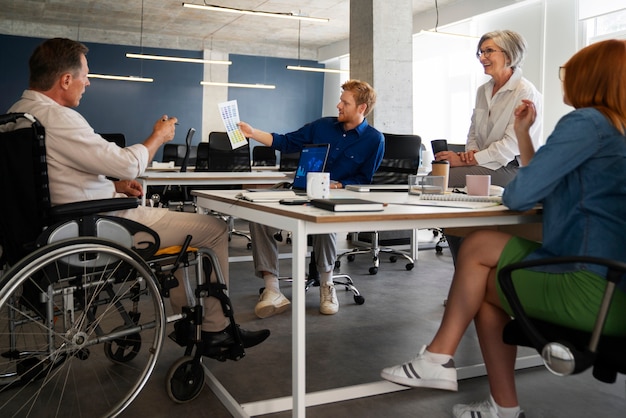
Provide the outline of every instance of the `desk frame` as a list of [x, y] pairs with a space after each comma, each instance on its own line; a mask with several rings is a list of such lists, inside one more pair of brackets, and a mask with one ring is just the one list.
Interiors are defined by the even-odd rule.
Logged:
[[[307, 394], [305, 388], [305, 354], [305, 276], [307, 245], [307, 236], [311, 234], [365, 230], [391, 230], [424, 229], [435, 225], [439, 227], [474, 227], [542, 222], [539, 210], [533, 210], [523, 213], [510, 211], [503, 207], [493, 207], [479, 210], [399, 205], [389, 205], [384, 212], [336, 213], [306, 206], [291, 206], [253, 203], [236, 199], [233, 191], [191, 191], [197, 198], [197, 205], [200, 210], [211, 210], [292, 232], [292, 275], [293, 279], [292, 310], [292, 396], [244, 404], [240, 405], [205, 367], [205, 371], [209, 379], [208, 384], [234, 417], [247, 417], [292, 409], [293, 417], [305, 417], [305, 407], [392, 392], [408, 389], [385, 381], [334, 389]], [[458, 375], [460, 379], [484, 375], [485, 371], [483, 364], [458, 369]], [[537, 355], [518, 359], [516, 367], [520, 368], [536, 366], [542, 364]], [[384, 195], [378, 193], [369, 195], [341, 190], [340, 196], [385, 199]]]
[[136, 179], [141, 182], [144, 193], [142, 197], [141, 204], [145, 206], [146, 202], [146, 198], [145, 194], [149, 186], [229, 186], [236, 185], [244, 187], [247, 186], [251, 187], [259, 185], [268, 187], [284, 181], [290, 182], [292, 179], [287, 173], [275, 171], [265, 171], [256, 170], [249, 172], [178, 172], [148, 171]]

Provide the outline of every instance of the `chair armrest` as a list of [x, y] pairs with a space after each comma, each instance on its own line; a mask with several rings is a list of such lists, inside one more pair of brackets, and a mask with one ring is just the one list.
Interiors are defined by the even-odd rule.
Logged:
[[515, 290], [512, 278], [512, 271], [534, 267], [560, 264], [591, 264], [602, 265], [608, 268], [606, 277], [607, 283], [602, 303], [600, 307], [588, 349], [594, 353], [603, 328], [613, 294], [616, 286], [626, 271], [626, 263], [610, 259], [585, 256], [569, 256], [567, 257], [558, 257], [535, 260], [522, 261], [505, 266], [499, 271], [498, 279], [504, 294], [511, 307], [514, 316], [523, 331], [528, 337], [533, 347], [540, 352], [548, 342], [538, 331], [526, 314]]
[[59, 205], [51, 208], [51, 212], [52, 218], [57, 220], [77, 217], [89, 215], [97, 213], [116, 211], [135, 208], [139, 206], [139, 199], [132, 197], [126, 198], [119, 198], [99, 199], [75, 202]]

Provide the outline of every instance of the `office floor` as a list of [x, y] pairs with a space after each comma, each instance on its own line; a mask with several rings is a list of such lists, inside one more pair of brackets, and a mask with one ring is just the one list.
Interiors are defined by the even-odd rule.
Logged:
[[[318, 311], [319, 299], [317, 287], [310, 289], [306, 297], [307, 333], [307, 391], [317, 391], [342, 386], [378, 381], [380, 369], [413, 358], [421, 345], [428, 343], [439, 323], [452, 273], [452, 260], [447, 247], [441, 255], [434, 254], [431, 232], [421, 230], [419, 258], [413, 271], [406, 271], [403, 262], [391, 263], [383, 255], [378, 275], [368, 274], [369, 256], [359, 256], [352, 264], [344, 260], [341, 271], [351, 274], [366, 300], [364, 305], [355, 305], [351, 293], [339, 291], [340, 311], [335, 316], [323, 316]], [[273, 334], [263, 344], [247, 350], [245, 358], [238, 362], [219, 362], [207, 359], [205, 363], [221, 382], [239, 402], [250, 402], [272, 397], [289, 396], [291, 391], [291, 312], [262, 320], [255, 317], [253, 310], [262, 281], [253, 276], [251, 261], [239, 261], [230, 264], [231, 294], [238, 324], [247, 329], [269, 328]], [[556, 377], [541, 367], [518, 371], [517, 382], [521, 404], [529, 418], [622, 417], [626, 408], [626, 383], [623, 375], [612, 385], [597, 382], [589, 372], [578, 376]], [[460, 380], [458, 393], [426, 389], [413, 389], [379, 396], [307, 408], [308, 417], [450, 417], [453, 404], [482, 400], [488, 396], [486, 377]], [[126, 417], [142, 416], [159, 417], [219, 418], [231, 416], [206, 386], [199, 397], [190, 403], [176, 404], [167, 397], [164, 382], [170, 365], [183, 354], [182, 349], [168, 340], [154, 373], [140, 395], [121, 416]], [[455, 358], [458, 367], [482, 362], [474, 330], [470, 328], [463, 340]], [[249, 256], [242, 238], [234, 237], [231, 243], [231, 256]], [[290, 270], [290, 259], [282, 259], [280, 265], [286, 275]], [[287, 298], [291, 296], [291, 285], [287, 283], [281, 286]], [[273, 417], [291, 417], [291, 411], [267, 415]]]

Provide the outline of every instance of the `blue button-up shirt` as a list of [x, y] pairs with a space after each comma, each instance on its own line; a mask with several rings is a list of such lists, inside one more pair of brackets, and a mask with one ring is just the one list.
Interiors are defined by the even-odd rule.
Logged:
[[369, 125], [366, 119], [355, 128], [348, 131], [344, 130], [343, 123], [339, 122], [336, 117], [324, 117], [305, 125], [296, 131], [284, 135], [272, 133], [273, 139], [272, 147], [284, 153], [290, 153], [299, 152], [305, 144], [313, 144], [330, 143], [330, 149], [325, 171], [330, 173], [331, 180], [340, 182], [345, 186], [351, 184], [370, 184], [374, 174], [382, 160], [384, 152], [384, 135]]
[[[610, 124], [605, 116], [594, 108], [583, 108], [571, 112], [560, 120], [544, 146], [538, 150], [528, 166], [520, 168], [516, 177], [507, 186], [503, 196], [503, 203], [513, 210], [528, 210], [540, 201], [543, 205], [543, 246], [527, 258], [534, 259], [554, 256], [583, 255], [610, 258], [626, 262], [626, 167], [626, 137]], [[593, 266], [579, 266], [556, 266], [549, 271], [570, 271], [574, 269], [586, 268], [604, 276], [606, 269]], [[626, 292], [626, 280], [622, 279], [620, 288]]]

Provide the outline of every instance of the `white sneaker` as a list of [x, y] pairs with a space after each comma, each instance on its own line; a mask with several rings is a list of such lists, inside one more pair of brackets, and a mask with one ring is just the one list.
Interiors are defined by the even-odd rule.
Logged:
[[255, 307], [255, 314], [260, 318], [265, 318], [284, 312], [290, 306], [290, 302], [280, 291], [278, 292], [273, 291], [266, 288], [260, 296], [258, 302]]
[[327, 315], [337, 314], [339, 308], [339, 304], [336, 295], [336, 290], [334, 284], [325, 283], [320, 285], [320, 313]]
[[454, 391], [458, 391], [457, 374], [453, 359], [444, 364], [438, 364], [425, 359], [423, 354], [427, 346], [423, 346], [416, 358], [404, 364], [383, 369], [380, 376], [384, 379], [401, 385], [413, 387], [424, 387]]
[[[453, 407], [453, 414], [455, 418], [499, 418], [497, 410], [490, 400], [485, 400], [485, 401], [469, 404], [458, 404]], [[525, 414], [523, 410], [519, 410], [515, 416], [517, 418], [525, 418]]]

